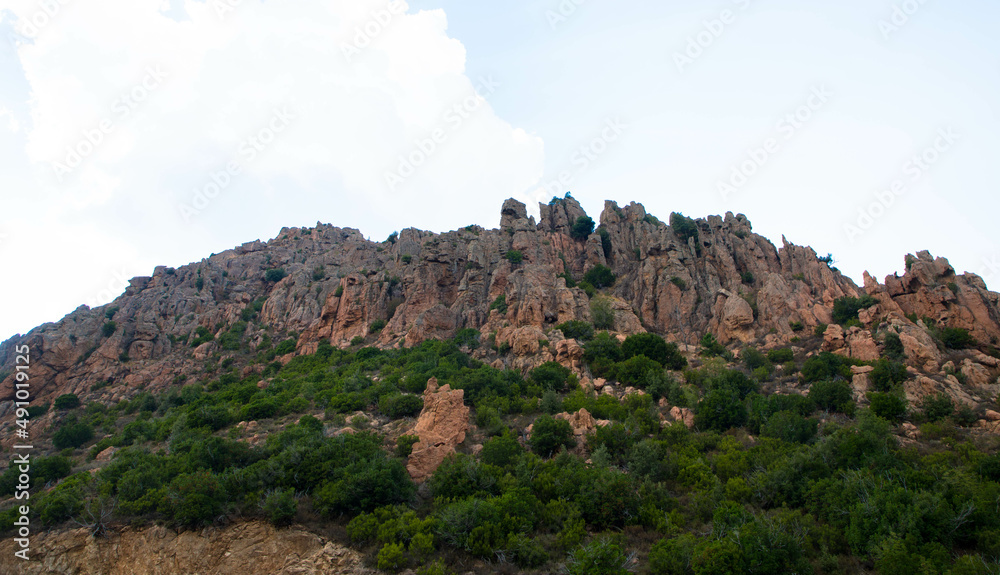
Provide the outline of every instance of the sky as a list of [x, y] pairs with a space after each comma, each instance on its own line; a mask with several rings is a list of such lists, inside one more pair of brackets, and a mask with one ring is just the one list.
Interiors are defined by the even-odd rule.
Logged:
[[903, 271], [904, 255], [925, 249], [1000, 290], [1000, 243], [995, 223], [1000, 206], [993, 163], [1000, 154], [1000, 127], [994, 107], [1000, 104], [1000, 4], [981, 0], [846, 0], [837, 3], [799, 0], [508, 0], [501, 3], [464, 0], [342, 0], [265, 2], [258, 0], [0, 0], [0, 252], [7, 278], [0, 285], [0, 340], [62, 317], [80, 305], [99, 306], [121, 295], [130, 277], [150, 274], [156, 265], [181, 266], [252, 240], [274, 238], [282, 228], [327, 223], [356, 229], [377, 242], [406, 226], [441, 232], [475, 224], [496, 228], [503, 199], [520, 198], [537, 215], [537, 203], [570, 192], [596, 220], [606, 199], [640, 203], [663, 221], [675, 210], [691, 217], [743, 212], [757, 231], [780, 247], [782, 239], [834, 255], [837, 267], [860, 284], [864, 270], [879, 278]]

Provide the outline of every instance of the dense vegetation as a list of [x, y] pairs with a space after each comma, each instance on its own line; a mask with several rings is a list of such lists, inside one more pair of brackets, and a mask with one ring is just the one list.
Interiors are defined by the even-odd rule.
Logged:
[[[58, 397], [51, 439], [60, 453], [34, 461], [32, 511], [36, 523], [51, 527], [73, 519], [100, 534], [112, 522], [158, 522], [190, 528], [246, 517], [262, 517], [276, 524], [330, 522], [344, 526], [350, 543], [367, 552], [372, 565], [389, 572], [411, 567], [427, 574], [466, 570], [470, 558], [486, 560], [494, 572], [642, 573], [700, 575], [719, 573], [851, 573], [874, 569], [879, 573], [1000, 574], [1000, 460], [996, 443], [969, 435], [948, 396], [930, 398], [921, 406], [908, 406], [898, 387], [909, 376], [894, 355], [873, 363], [870, 408], [857, 409], [849, 382], [854, 361], [827, 352], [797, 359], [791, 349], [740, 351], [740, 365], [726, 364], [727, 351], [713, 338], [702, 339], [703, 358], [692, 368], [674, 345], [653, 334], [630, 335], [624, 342], [583, 322], [567, 322], [558, 329], [585, 342], [585, 361], [593, 374], [646, 392], [619, 398], [583, 389], [574, 374], [554, 361], [527, 373], [496, 370], [460, 351], [479, 347], [480, 333], [463, 329], [453, 341], [429, 341], [411, 349], [334, 349], [327, 345], [283, 365], [271, 362], [293, 339], [256, 351], [261, 372], [242, 378], [233, 362], [212, 363], [200, 381], [181, 381], [161, 396], [143, 392], [117, 405], [81, 404], [75, 395]], [[380, 424], [418, 414], [429, 377], [463, 390], [477, 427], [472, 440], [483, 443], [480, 453], [453, 455], [418, 492], [404, 468], [415, 437], [385, 438]], [[579, 443], [560, 413], [581, 409], [609, 422]], [[892, 426], [906, 416], [936, 441], [901, 446]], [[662, 420], [659, 400], [694, 410], [696, 429]], [[777, 380], [809, 387], [806, 394], [768, 394]], [[12, 469], [0, 476], [0, 496], [11, 496], [18, 478]], [[230, 347], [247, 351], [242, 329], [228, 329]], [[94, 456], [112, 445], [118, 451], [92, 474]], [[0, 512], [0, 529], [10, 531], [15, 514], [10, 508]], [[844, 317], [851, 319], [864, 302], [847, 302]], [[521, 434], [529, 423], [534, 425], [530, 439]], [[259, 432], [261, 441], [244, 441]]]

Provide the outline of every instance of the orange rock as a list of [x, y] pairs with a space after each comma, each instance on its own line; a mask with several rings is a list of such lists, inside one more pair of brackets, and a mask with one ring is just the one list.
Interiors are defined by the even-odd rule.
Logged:
[[414, 446], [408, 461], [407, 469], [414, 481], [420, 482], [425, 480], [434, 472], [447, 456], [456, 452], [455, 447], [464, 441], [469, 427], [469, 408], [464, 405], [464, 390], [451, 390], [449, 384], [439, 388], [436, 378], [431, 378], [423, 395], [424, 405], [413, 432], [420, 439]]

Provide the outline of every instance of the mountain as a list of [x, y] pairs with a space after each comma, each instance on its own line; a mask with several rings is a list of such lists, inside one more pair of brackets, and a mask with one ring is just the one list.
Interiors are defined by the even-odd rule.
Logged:
[[[858, 286], [810, 248], [783, 242], [780, 248], [755, 232], [743, 214], [693, 219], [674, 213], [664, 223], [635, 202], [622, 208], [610, 200], [595, 223], [569, 195], [541, 205], [537, 223], [518, 200], [504, 201], [497, 230], [471, 226], [440, 234], [407, 228], [379, 243], [366, 240], [358, 230], [321, 224], [311, 228], [285, 228], [269, 242], [254, 241], [179, 268], [156, 267], [151, 276], [133, 278], [124, 294], [108, 305], [78, 310], [0, 344], [0, 445], [11, 451], [21, 424], [42, 454], [65, 461], [66, 473], [48, 475], [55, 491], [88, 469], [97, 474], [143, 444], [147, 458], [165, 444], [172, 458], [195, 427], [201, 439], [248, 445], [247, 461], [284, 456], [271, 440], [313, 422], [331, 442], [362, 429], [373, 431], [388, 448], [376, 454], [361, 438], [355, 448], [376, 463], [412, 435], [399, 457], [376, 464], [383, 474], [409, 472], [399, 485], [421, 484], [415, 500], [426, 505], [455, 453], [477, 455], [507, 427], [544, 459], [533, 441], [551, 425], [540, 410], [569, 425], [578, 462], [626, 456], [599, 450], [601, 430], [623, 425], [656, 440], [673, 421], [702, 435], [743, 429], [740, 439], [749, 451], [768, 426], [763, 404], [786, 395], [817, 402], [795, 419], [827, 410], [816, 422], [832, 438], [840, 425], [868, 425], [851, 419], [858, 408], [892, 422], [893, 445], [915, 445], [938, 439], [934, 405], [952, 418], [956, 432], [980, 442], [1000, 434], [996, 400], [1000, 385], [1000, 297], [974, 274], [957, 275], [946, 259], [921, 252], [906, 256], [906, 274]], [[321, 525], [335, 508], [344, 521], [368, 506], [321, 507], [320, 482], [295, 487], [296, 497], [311, 496], [318, 513], [299, 525], [310, 544], [282, 539], [269, 552], [287, 553], [298, 544], [318, 559], [302, 570], [327, 568], [346, 552], [363, 572], [361, 555], [345, 549]], [[277, 540], [270, 526], [252, 523], [220, 528], [213, 545], [230, 550], [249, 531], [257, 541]], [[29, 348], [32, 414], [29, 421], [16, 411], [17, 361]], [[189, 527], [196, 524], [130, 501], [125, 516]], [[132, 568], [152, 568], [138, 551], [153, 531], [126, 531]], [[45, 549], [79, 548], [87, 532], [51, 531]], [[735, 397], [722, 403], [745, 414], [723, 425], [709, 415], [721, 389]], [[633, 406], [636, 396], [647, 396], [650, 421], [641, 425], [614, 405]], [[228, 522], [244, 505], [232, 497], [230, 468], [205, 471], [229, 487]], [[634, 519], [596, 520], [582, 503], [588, 532], [634, 524]], [[197, 467], [149, 484], [150, 493], [166, 494]], [[472, 543], [450, 541], [437, 530], [435, 544], [486, 558]], [[52, 517], [63, 520], [109, 495], [86, 495], [79, 484], [80, 507]], [[237, 567], [201, 564], [196, 553], [184, 569], [221, 573]], [[842, 554], [873, 563], [881, 554], [857, 546]], [[89, 425], [93, 437], [67, 443], [65, 430]], [[748, 495], [740, 500], [762, 514], [771, 506]], [[104, 488], [125, 502], [114, 480]], [[103, 559], [102, 569], [129, 569]], [[824, 404], [826, 392], [848, 394]], [[617, 466], [637, 478], [623, 458]], [[352, 426], [345, 412], [366, 421]], [[809, 446], [828, 441], [810, 434]]]

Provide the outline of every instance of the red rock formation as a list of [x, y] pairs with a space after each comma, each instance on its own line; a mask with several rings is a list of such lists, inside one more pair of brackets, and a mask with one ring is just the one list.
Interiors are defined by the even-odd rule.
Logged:
[[455, 448], [464, 441], [469, 425], [469, 408], [463, 404], [464, 390], [451, 390], [447, 384], [439, 388], [436, 378], [431, 378], [423, 395], [424, 404], [413, 433], [421, 439], [414, 446], [408, 461], [407, 469], [414, 481], [421, 482], [428, 478], [448, 455], [455, 453]]

